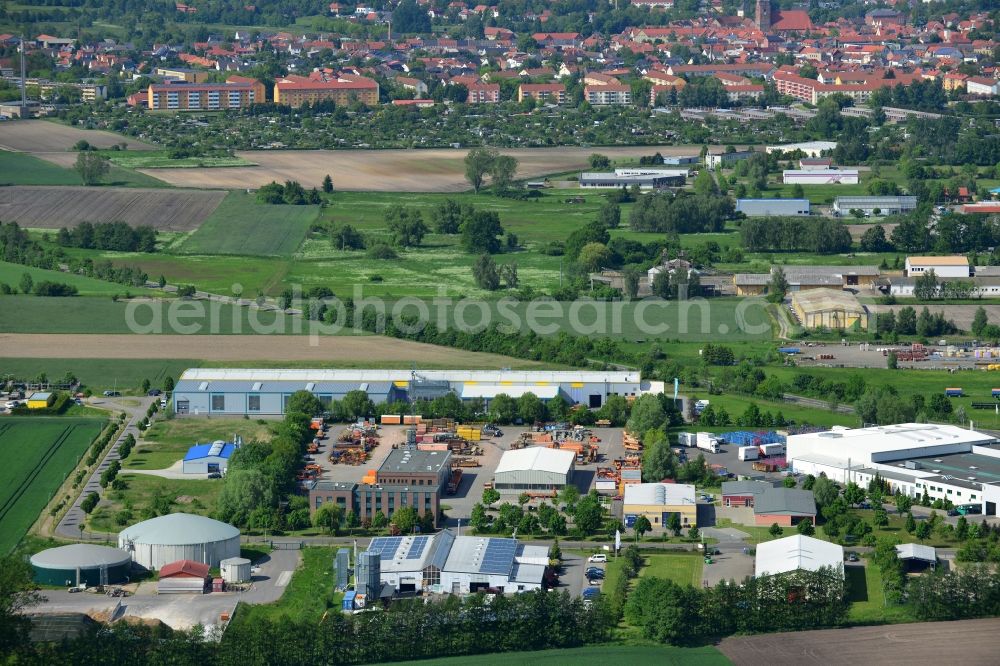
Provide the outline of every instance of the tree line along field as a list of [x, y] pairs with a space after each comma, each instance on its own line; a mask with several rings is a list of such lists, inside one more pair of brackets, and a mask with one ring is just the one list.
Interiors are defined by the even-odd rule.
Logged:
[[129, 287], [119, 284], [75, 274], [0, 261], [0, 282], [18, 289], [18, 285], [24, 274], [30, 275], [34, 283], [45, 281], [55, 282], [72, 285], [78, 289], [78, 293], [83, 296], [109, 296], [115, 294], [121, 294], [127, 291], [137, 295], [144, 294], [153, 294], [152, 290], [139, 287]]
[[104, 423], [101, 419], [57, 417], [5, 417], [0, 423], [0, 442], [6, 462], [0, 469], [0, 553], [6, 553], [15, 547], [67, 476], [75, 467], [95, 437], [99, 434]]

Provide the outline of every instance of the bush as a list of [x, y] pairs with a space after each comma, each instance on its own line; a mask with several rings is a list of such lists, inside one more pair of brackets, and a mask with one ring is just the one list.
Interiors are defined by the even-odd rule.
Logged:
[[369, 258], [380, 260], [389, 260], [398, 258], [397, 252], [389, 245], [385, 243], [378, 243], [369, 248], [365, 255]]
[[100, 498], [97, 492], [90, 492], [81, 503], [80, 507], [86, 514], [90, 514], [98, 504]]

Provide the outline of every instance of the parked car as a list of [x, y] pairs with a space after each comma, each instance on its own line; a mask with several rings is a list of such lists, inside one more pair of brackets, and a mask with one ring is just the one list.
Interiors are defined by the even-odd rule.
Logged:
[[153, 397], [158, 396], [162, 393], [160, 389], [151, 389], [147, 392], [147, 396], [149, 396]]
[[859, 561], [859, 557], [857, 553], [852, 551], [846, 554], [846, 557], [847, 561], [852, 562], [857, 562]]
[[121, 397], [121, 393], [117, 391], [107, 390], [103, 392], [103, 396], [106, 397]]
[[585, 575], [589, 578], [604, 578], [605, 574], [605, 570], [598, 568], [592, 567], [585, 570]]
[[591, 555], [588, 559], [589, 562], [594, 563], [598, 562], [602, 563], [606, 563], [608, 561], [606, 553], [596, 553]]
[[212, 472], [207, 475], [207, 478], [212, 479], [217, 479], [222, 478], [222, 474], [218, 472]]

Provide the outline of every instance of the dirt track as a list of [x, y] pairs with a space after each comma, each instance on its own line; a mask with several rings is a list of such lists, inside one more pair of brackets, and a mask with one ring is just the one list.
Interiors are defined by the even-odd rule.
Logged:
[[995, 665], [1000, 659], [1000, 618], [954, 622], [923, 623], [798, 632], [727, 638], [718, 647], [736, 666], [770, 666], [823, 664], [880, 665], [899, 664], [908, 666], [958, 664], [964, 666]]
[[318, 336], [316, 345], [311, 345], [309, 336], [223, 335], [154, 335], [0, 334], [0, 356], [16, 358], [63, 358], [69, 356], [79, 359], [197, 359], [215, 361], [298, 361], [372, 363], [398, 363], [404, 368], [413, 363], [445, 367], [468, 368], [537, 367], [541, 364], [500, 355], [465, 351], [377, 336]]
[[[467, 190], [469, 186], [464, 176], [464, 159], [468, 149], [433, 149], [429, 150], [257, 151], [241, 152], [237, 154], [259, 166], [253, 167], [200, 168], [143, 170], [143, 172], [179, 187], [243, 188], [260, 186], [273, 181], [297, 180], [307, 187], [320, 186], [325, 175], [330, 173], [336, 189], [358, 191], [425, 192], [451, 192]], [[505, 150], [500, 151], [519, 160], [518, 178], [529, 178], [587, 168], [589, 154], [598, 153], [614, 158], [635, 158], [660, 152], [665, 155], [699, 154], [700, 146], [669, 146], [665, 147], [605, 147], [591, 148], [573, 147]]]
[[[0, 123], [0, 149], [34, 153], [64, 152], [71, 151], [74, 144], [82, 139], [99, 148], [108, 148], [115, 144], [123, 142], [127, 143], [127, 150], [151, 150], [157, 147], [134, 138], [99, 130], [88, 130], [43, 120], [21, 120]], [[44, 159], [46, 155], [37, 155]]]
[[133, 226], [148, 225], [162, 231], [190, 231], [198, 228], [202, 223], [218, 206], [227, 194], [222, 191], [181, 191], [166, 189], [117, 188], [96, 188], [61, 186], [12, 186], [0, 188], [0, 219], [9, 222], [16, 222], [23, 227], [51, 229], [74, 226], [83, 221], [98, 222], [123, 221]]

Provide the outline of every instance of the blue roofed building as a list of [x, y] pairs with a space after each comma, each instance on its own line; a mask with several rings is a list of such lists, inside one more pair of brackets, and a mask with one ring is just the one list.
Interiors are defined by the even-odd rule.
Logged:
[[182, 472], [186, 474], [200, 474], [225, 473], [231, 456], [238, 446], [233, 443], [219, 440], [209, 444], [196, 444], [189, 449], [183, 460]]

